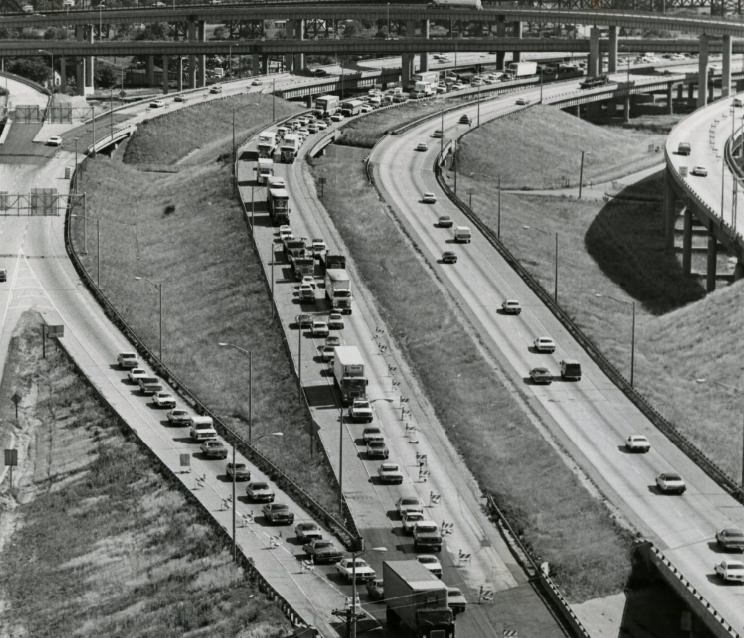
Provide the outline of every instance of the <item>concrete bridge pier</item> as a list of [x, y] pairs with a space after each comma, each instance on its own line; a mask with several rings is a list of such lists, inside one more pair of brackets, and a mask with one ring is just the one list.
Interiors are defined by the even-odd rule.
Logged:
[[676, 200], [675, 193], [672, 182], [672, 178], [668, 169], [664, 171], [662, 211], [664, 222], [664, 244], [665, 252], [669, 253], [673, 253], [674, 249], [674, 235], [676, 216], [675, 208]]
[[[202, 54], [198, 56], [198, 65], [197, 69], [199, 85], [203, 87], [206, 86], [206, 55]], [[198, 41], [201, 43], [206, 42], [206, 36], [205, 21], [202, 20], [197, 23], [197, 29]]]
[[165, 54], [162, 57], [162, 76], [161, 81], [163, 93], [166, 94], [168, 93], [169, 85], [169, 65], [170, 59], [169, 55]]
[[734, 281], [738, 281], [744, 277], [744, 264], [740, 263], [738, 260], [735, 266], [733, 275]]
[[678, 101], [682, 101], [684, 94], [684, 85], [682, 84], [678, 84], [677, 87], [677, 99]]
[[[521, 39], [523, 30], [523, 24], [521, 21], [513, 22], [513, 27], [514, 33], [513, 37]], [[521, 51], [514, 51], [512, 54], [512, 60], [518, 63], [521, 59]]]
[[[496, 35], [497, 39], [503, 39], [505, 36], [505, 24], [503, 16], [499, 16], [499, 18], [496, 24]], [[498, 70], [502, 71], [504, 70], [505, 56], [505, 51], [498, 51], [496, 54], [496, 65]]]
[[684, 212], [683, 234], [682, 249], [682, 268], [684, 276], [689, 276], [691, 273], [692, 237], [692, 211], [689, 205], [686, 205]]
[[687, 87], [688, 91], [688, 101], [692, 101], [694, 97], [694, 93], [695, 87], [694, 85], [690, 83]]
[[588, 77], [595, 77], [599, 75], [600, 61], [600, 56], [599, 37], [600, 31], [598, 27], [592, 27], [590, 34], [590, 51], [588, 59], [587, 72]]
[[631, 96], [629, 94], [624, 97], [624, 122], [629, 124], [630, 118], [631, 100]]
[[708, 80], [708, 65], [709, 43], [708, 36], [702, 33], [699, 38], [698, 80], [698, 88], [697, 107], [704, 106], [707, 102]]
[[412, 83], [415, 72], [415, 54], [405, 53], [402, 56], [402, 69], [401, 82], [404, 90]]
[[[197, 79], [197, 69], [196, 54], [189, 54], [189, 79], [188, 83], [190, 88], [198, 88]], [[192, 19], [188, 21], [187, 30], [187, 37], [189, 41], [196, 40], [196, 22]]]
[[666, 95], [668, 114], [672, 115], [674, 113], [673, 106], [673, 84], [669, 83], [667, 87]]
[[609, 26], [609, 38], [608, 61], [608, 73], [617, 73], [617, 26]]
[[[67, 60], [65, 56], [60, 56], [60, 87], [62, 91], [65, 91], [67, 87]], [[53, 83], [54, 81], [54, 75], [53, 77]]]
[[148, 86], [153, 87], [155, 83], [154, 76], [154, 55], [148, 55], [146, 59], [146, 81]]
[[184, 90], [183, 75], [183, 60], [184, 60], [183, 56], [179, 55], [178, 58], [178, 69], [177, 74], [178, 72], [177, 90], [180, 92]]
[[[85, 81], [83, 95], [94, 91], [94, 80], [95, 58], [94, 56], [86, 56], [85, 73]], [[94, 32], [92, 26], [88, 31], [86, 39], [90, 44], [94, 44]]]
[[[301, 19], [291, 22], [291, 29], [292, 37], [299, 40], [305, 40], [305, 19]], [[291, 58], [290, 70], [295, 73], [301, 72], [305, 67], [305, 59], [303, 53], [293, 54]]]
[[251, 57], [251, 74], [255, 76], [261, 73], [261, 56], [258, 54], [253, 54]]
[[730, 35], [724, 35], [722, 41], [722, 74], [721, 97], [728, 97], [731, 93], [731, 69], [732, 47], [732, 39]]
[[718, 243], [713, 230], [709, 228], [707, 252], [706, 285], [706, 291], [711, 292], [715, 290], [716, 286], [716, 277], [717, 255]]
[[[419, 67], [420, 71], [425, 72], [429, 70], [429, 64], [428, 53], [425, 52], [420, 54], [420, 62]], [[427, 19], [425, 19], [422, 24], [422, 34], [425, 39], [430, 39], [430, 21]]]

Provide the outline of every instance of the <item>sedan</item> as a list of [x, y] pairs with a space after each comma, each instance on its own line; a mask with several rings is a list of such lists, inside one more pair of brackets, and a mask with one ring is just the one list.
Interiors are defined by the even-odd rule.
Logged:
[[326, 344], [318, 346], [318, 353], [317, 360], [324, 363], [329, 363], [334, 360], [335, 352], [335, 347]]
[[325, 345], [332, 348], [341, 345], [341, 341], [339, 335], [329, 335], [325, 341]]
[[45, 143], [49, 146], [61, 146], [63, 142], [62, 137], [60, 136], [55, 135], [49, 137]]
[[422, 142], [418, 144], [416, 148], [416, 151], [426, 151], [428, 150], [428, 146], [427, 143], [423, 142]]
[[471, 124], [471, 120], [469, 116], [467, 114], [463, 114], [459, 119], [459, 123], [461, 124], [465, 124], [469, 125]]
[[519, 300], [508, 299], [503, 301], [501, 307], [503, 314], [517, 315], [521, 313], [521, 306]]
[[344, 116], [340, 113], [335, 113], [330, 117], [331, 121], [336, 122], [340, 122], [344, 120]]
[[140, 378], [148, 376], [147, 371], [142, 368], [136, 367], [129, 371], [128, 376], [130, 382], [136, 384]]
[[416, 560], [423, 565], [432, 573], [441, 579], [443, 572], [441, 563], [437, 557], [433, 555], [425, 554], [420, 554], [422, 555], [417, 555]]
[[453, 221], [451, 217], [447, 215], [438, 217], [438, 226], [441, 228], [449, 228], [453, 226]]
[[314, 289], [316, 288], [316, 284], [315, 279], [312, 275], [304, 275], [301, 280], [300, 285], [305, 284], [309, 285], [310, 286]]
[[625, 441], [625, 449], [630, 452], [636, 452], [645, 453], [650, 450], [650, 443], [645, 435], [630, 434]]
[[241, 481], [246, 480], [250, 480], [251, 476], [250, 470], [245, 463], [238, 462], [236, 463], [228, 462], [226, 465], [226, 475], [229, 480]]
[[220, 85], [212, 85], [214, 86], [210, 87], [209, 92], [211, 94], [221, 94], [222, 92], [222, 86]]
[[725, 559], [720, 563], [715, 565], [715, 573], [725, 582], [731, 582], [744, 584], [744, 565], [741, 561]]
[[411, 510], [406, 512], [402, 515], [402, 525], [404, 533], [408, 535], [412, 535], [415, 524], [422, 521], [426, 520], [422, 511]]
[[457, 256], [455, 252], [451, 251], [445, 251], [442, 255], [441, 262], [444, 264], [453, 264], [457, 263]]
[[442, 138], [443, 136], [443, 131], [439, 129], [438, 129], [433, 132], [432, 137], [437, 138]]
[[396, 502], [396, 509], [401, 517], [405, 511], [406, 512], [414, 511], [423, 512], [423, 505], [418, 496], [410, 496], [408, 497], [400, 497]]
[[314, 522], [304, 522], [295, 526], [295, 537], [297, 541], [305, 543], [322, 539], [323, 535], [322, 529]]
[[366, 450], [366, 455], [368, 459], [387, 459], [389, 456], [389, 451], [384, 440], [372, 440], [367, 443]]
[[187, 96], [183, 94], [179, 94], [174, 96], [174, 102], [176, 102], [183, 103], [187, 101]]
[[548, 385], [552, 384], [553, 376], [547, 368], [543, 367], [536, 367], [530, 370], [529, 375], [530, 379], [533, 384], [539, 384]]
[[169, 424], [175, 426], [185, 426], [189, 424], [190, 420], [190, 415], [186, 410], [182, 409], [172, 409], [167, 414], [167, 419]]
[[329, 329], [340, 330], [344, 328], [344, 322], [343, 317], [341, 313], [333, 312], [328, 315], [327, 325]]
[[696, 166], [692, 169], [691, 174], [695, 176], [706, 177], [708, 174], [707, 168], [703, 166]]
[[556, 350], [556, 345], [552, 338], [543, 336], [535, 339], [533, 343], [533, 347], [536, 352], [543, 353], [552, 353]]
[[262, 84], [262, 80], [260, 78], [256, 78], [252, 80], [251, 85], [254, 86], [258, 86]]
[[378, 469], [378, 479], [380, 483], [387, 484], [402, 484], [404, 478], [399, 466], [397, 463], [382, 463]]
[[318, 255], [326, 251], [327, 247], [325, 241], [319, 238], [314, 238], [311, 242], [311, 250], [314, 255]]
[[152, 100], [149, 104], [149, 108], [153, 108], [153, 109], [157, 108], [161, 108], [165, 105], [164, 104], [161, 100]]
[[200, 447], [202, 455], [206, 458], [215, 459], [227, 459], [228, 451], [225, 445], [220, 441], [216, 439], [207, 439]]
[[158, 392], [153, 395], [152, 401], [155, 406], [159, 408], [167, 408], [171, 409], [176, 407], [176, 401], [175, 397], [171, 394], [167, 392]]
[[328, 324], [322, 320], [314, 320], [311, 327], [313, 337], [327, 337], [329, 334]]
[[320, 120], [316, 123], [316, 127], [319, 129], [317, 130], [324, 130], [327, 128], [327, 124], [321, 120]]
[[291, 237], [293, 233], [291, 227], [288, 225], [281, 225], [279, 228], [278, 234], [281, 241], [282, 240], [288, 237]]
[[527, 105], [530, 103], [529, 99], [521, 97], [516, 100], [516, 104], [519, 105]]
[[424, 203], [432, 203], [430, 204], [436, 203], [437, 199], [435, 194], [430, 192], [426, 192], [422, 194], [421, 202]]
[[384, 440], [384, 436], [382, 432], [379, 427], [366, 427], [363, 431], [363, 440], [365, 444], [369, 443], [370, 441], [377, 440]]
[[460, 589], [453, 587], [447, 587], [447, 603], [455, 616], [460, 613], [462, 613], [466, 610], [467, 602]]
[[267, 523], [273, 525], [291, 525], [294, 521], [294, 515], [290, 510], [288, 505], [281, 503], [270, 503], [262, 506], [262, 513]]
[[659, 491], [664, 494], [681, 494], [685, 492], [686, 486], [683, 480], [678, 473], [660, 473], [656, 478], [656, 485]]
[[273, 502], [275, 497], [274, 492], [266, 482], [260, 481], [262, 482], [251, 482], [246, 487], [246, 495], [249, 500], [256, 502]]
[[366, 587], [370, 600], [374, 601], [378, 601], [384, 599], [384, 591], [383, 580], [379, 578], [374, 579], [370, 580], [366, 583]]
[[342, 552], [329, 540], [313, 540], [303, 545], [303, 550], [307, 557], [315, 564], [332, 564], [338, 562], [342, 557]]
[[719, 548], [725, 551], [735, 551], [744, 552], [744, 531], [736, 528], [726, 528], [716, 532], [716, 542]]

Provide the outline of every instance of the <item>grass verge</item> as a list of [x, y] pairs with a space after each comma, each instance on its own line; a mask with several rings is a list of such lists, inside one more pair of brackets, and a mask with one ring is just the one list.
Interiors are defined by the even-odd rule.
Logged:
[[[162, 283], [162, 359], [205, 402], [247, 440], [249, 417], [249, 386], [252, 377], [251, 413], [254, 444], [332, 513], [337, 513], [335, 479], [328, 464], [310, 457], [310, 433], [314, 431], [309, 412], [297, 402], [296, 382], [280, 326], [272, 320], [270, 299], [261, 265], [246, 231], [241, 210], [231, 191], [230, 134], [217, 145], [193, 155], [186, 144], [178, 148], [193, 164], [182, 162], [176, 172], [144, 172], [137, 166], [114, 160], [99, 159], [88, 164], [79, 190], [87, 191], [87, 218], [73, 219], [73, 240], [78, 252], [83, 252], [85, 229], [87, 223], [87, 254], [82, 256], [84, 265], [124, 317], [156, 353], [159, 346], [159, 304], [157, 287], [135, 276]], [[174, 149], [148, 151], [137, 136], [127, 154], [157, 164], [175, 159]], [[183, 140], [215, 139], [215, 134], [204, 135], [203, 114], [183, 123], [180, 134]], [[247, 357], [236, 350], [217, 346], [223, 340], [253, 351], [251, 376]], [[266, 113], [249, 111], [252, 120], [241, 119], [244, 126], [261, 126]], [[148, 135], [147, 144], [157, 146], [158, 135]], [[284, 438], [262, 436], [275, 431], [285, 432]], [[132, 193], [137, 193], [137, 205], [132, 207]], [[220, 101], [215, 108], [231, 109]], [[100, 243], [95, 231], [100, 226]]]
[[38, 316], [27, 312], [14, 333], [0, 391], [3, 400], [0, 413], [7, 422], [14, 418], [10, 395], [17, 390], [24, 396], [19, 428], [31, 439], [26, 472], [14, 501], [4, 494], [1, 518], [14, 518], [14, 531], [6, 541], [0, 566], [5, 601], [1, 624], [10, 635], [51, 636], [235, 636], [262, 638], [285, 636], [290, 626], [279, 610], [235, 566], [220, 534], [216, 533], [201, 510], [182, 495], [125, 430], [118, 429], [116, 419], [59, 348], [49, 342], [46, 359], [41, 359], [41, 328]]
[[[362, 162], [365, 150], [331, 145], [321, 160], [312, 161], [314, 178], [327, 177], [323, 201], [373, 295], [384, 318], [419, 378], [448, 434], [484, 490], [492, 492], [514, 526], [533, 550], [550, 562], [563, 589], [574, 602], [620, 590], [628, 573], [628, 538], [612, 521], [606, 508], [586, 490], [554, 449], [545, 441], [486, 362], [453, 314], [440, 310], [447, 303], [430, 274], [413, 253], [372, 188], [368, 186]], [[332, 176], [344, 174], [343, 184]]]

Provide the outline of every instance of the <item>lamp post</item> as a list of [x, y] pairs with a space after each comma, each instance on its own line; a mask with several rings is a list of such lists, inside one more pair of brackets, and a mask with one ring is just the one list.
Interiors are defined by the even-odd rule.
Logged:
[[631, 342], [630, 365], [629, 383], [632, 388], [634, 385], [634, 380], [635, 336], [635, 326], [636, 322], [635, 301], [628, 301], [620, 299], [608, 294], [596, 292], [594, 292], [594, 297], [603, 297], [611, 299], [615, 302], [631, 306]]
[[[441, 128], [440, 133], [441, 131], [440, 144], [440, 155], [443, 154], [444, 142], [444, 106], [441, 111]], [[444, 159], [443, 157], [442, 160]]]
[[[78, 164], [78, 143], [79, 137], [74, 137], [75, 153], [75, 169], [77, 172]], [[74, 192], [77, 193], [78, 184], [78, 180], [79, 176], [75, 174]]]
[[498, 178], [497, 203], [497, 237], [500, 241], [501, 227], [501, 176], [499, 173]]
[[390, 15], [390, 2], [387, 2], [387, 38], [391, 38], [391, 34], [390, 30], [391, 28]]
[[[50, 111], [53, 107], [54, 103], [54, 95], [56, 84], [55, 79], [54, 60], [54, 56], [53, 52], [46, 50], [42, 49], [38, 49], [39, 53], [45, 54], [50, 56], [51, 76], [51, 86], [50, 107]], [[6, 79], [6, 89], [7, 87], [7, 77]], [[53, 112], [52, 114], [52, 122], [53, 120]]]
[[162, 361], [163, 328], [163, 316], [162, 293], [162, 282], [156, 282], [142, 276], [135, 276], [135, 280], [140, 281], [144, 281], [157, 288], [158, 292], [159, 306], [159, 351], [158, 358]]
[[99, 10], [99, 42], [102, 38], [102, 11], [105, 7], [105, 3], [103, 2], [99, 2], [97, 6]]
[[111, 142], [113, 143], [114, 134], [113, 125], [114, 124], [113, 119], [113, 87], [110, 87], [110, 134]]
[[[248, 355], [249, 359], [249, 374], [248, 409], [248, 445], [253, 446], [252, 435], [252, 350], [250, 350], [229, 342], [218, 342], [218, 346], [232, 348], [244, 354]], [[263, 437], [263, 435], [257, 439], [258, 440]]]

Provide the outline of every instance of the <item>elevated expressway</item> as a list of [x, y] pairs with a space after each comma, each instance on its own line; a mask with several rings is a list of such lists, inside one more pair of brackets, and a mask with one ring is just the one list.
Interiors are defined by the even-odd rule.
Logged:
[[[420, 193], [440, 191], [433, 169], [439, 149], [436, 143], [426, 154], [414, 150], [419, 141], [429, 138], [442, 122], [436, 117], [377, 144], [370, 158], [381, 192], [415, 242], [421, 254], [445, 286], [459, 312], [479, 334], [495, 368], [504, 368], [514, 392], [541, 406], [548, 428], [639, 533], [653, 541], [683, 577], [690, 601], [716, 635], [736, 635], [744, 625], [744, 590], [725, 587], [713, 575], [713, 566], [721, 557], [710, 548], [716, 530], [727, 525], [744, 526], [744, 507], [720, 487], [691, 460], [659, 432], [579, 347], [571, 335], [484, 237], [476, 233], [472, 244], [456, 248], [458, 263], [444, 268], [438, 263], [451, 235], [435, 225], [438, 215], [451, 215], [456, 223], [470, 225], [460, 210], [443, 195], [435, 206], [419, 204]], [[545, 387], [526, 385], [523, 380], [530, 368], [548, 361], [550, 368], [557, 369], [559, 359], [579, 357], [585, 370], [580, 384], [555, 383]], [[653, 478], [661, 471], [679, 471], [689, 486], [683, 497], [666, 497], [657, 493]], [[481, 122], [518, 110], [512, 98], [504, 97], [479, 106]], [[645, 434], [651, 440], [652, 450], [646, 455], [627, 455], [622, 450], [622, 442], [631, 431]], [[477, 110], [473, 106], [446, 113], [444, 126], [447, 139], [466, 132], [457, 122], [463, 112], [475, 120]], [[528, 348], [534, 336], [550, 334], [559, 345], [556, 354], [548, 357], [531, 353]], [[525, 310], [517, 317], [500, 316], [496, 310], [504, 298], [520, 299]], [[534, 103], [540, 98], [537, 88], [520, 93]], [[554, 87], [544, 87], [544, 100], [549, 101]], [[715, 616], [698, 600], [706, 599]]]

